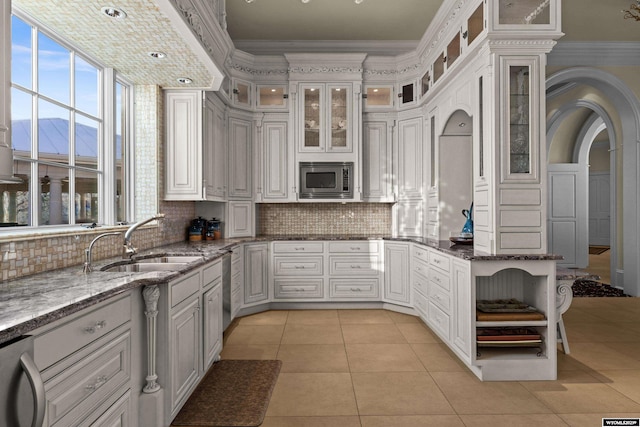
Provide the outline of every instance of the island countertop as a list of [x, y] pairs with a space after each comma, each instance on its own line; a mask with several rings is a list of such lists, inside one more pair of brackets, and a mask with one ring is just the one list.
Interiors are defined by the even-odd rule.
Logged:
[[7, 281], [0, 283], [0, 343], [7, 341], [129, 290], [146, 285], [166, 283], [183, 275], [194, 268], [222, 257], [238, 245], [243, 243], [304, 240], [385, 240], [411, 242], [427, 246], [456, 257], [471, 261], [536, 260], [557, 260], [562, 258], [551, 254], [494, 255], [474, 253], [473, 245], [453, 245], [448, 241], [437, 241], [416, 237], [394, 237], [386, 235], [291, 235], [289, 236], [263, 236], [195, 242], [180, 242], [143, 251], [135, 258], [152, 257], [162, 255], [195, 255], [202, 256], [202, 260], [187, 263], [181, 270], [171, 271], [135, 272], [102, 272], [100, 268], [124, 260], [117, 258], [107, 259], [94, 263], [94, 271], [89, 274], [82, 273], [82, 265], [60, 269]]

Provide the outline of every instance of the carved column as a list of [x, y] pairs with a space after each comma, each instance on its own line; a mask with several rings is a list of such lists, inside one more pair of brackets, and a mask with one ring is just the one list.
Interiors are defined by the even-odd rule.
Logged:
[[157, 285], [144, 286], [142, 293], [145, 303], [145, 314], [147, 322], [147, 369], [146, 384], [143, 389], [143, 393], [154, 393], [161, 389], [160, 385], [157, 382], [156, 363], [157, 341], [157, 317], [158, 311], [157, 309], [160, 291]]

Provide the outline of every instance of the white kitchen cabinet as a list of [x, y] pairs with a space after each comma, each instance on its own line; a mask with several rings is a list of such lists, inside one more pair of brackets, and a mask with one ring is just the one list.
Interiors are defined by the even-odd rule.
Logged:
[[398, 198], [401, 200], [414, 199], [422, 199], [424, 191], [423, 166], [423, 119], [420, 117], [398, 120], [398, 168], [397, 172], [398, 178]]
[[380, 300], [380, 289], [383, 276], [381, 256], [382, 252], [382, 241], [370, 240], [350, 240], [346, 241], [331, 241], [327, 243], [329, 264], [329, 298], [333, 301], [353, 301]]
[[393, 182], [392, 161], [392, 126], [385, 121], [369, 121], [365, 119], [363, 123], [363, 201], [368, 202], [394, 202], [394, 197], [392, 187]]
[[217, 262], [202, 269], [202, 273], [203, 293], [202, 297], [203, 333], [203, 361], [202, 371], [206, 372], [219, 355], [222, 350], [223, 322], [222, 278], [222, 262]]
[[229, 201], [227, 204], [227, 226], [225, 234], [225, 238], [248, 237], [255, 235], [254, 204], [250, 201]]
[[385, 242], [384, 247], [384, 263], [385, 267], [384, 288], [384, 300], [397, 304], [406, 305], [410, 305], [410, 298], [409, 261], [410, 263], [409, 252], [410, 244], [403, 242]]
[[139, 339], [132, 328], [133, 299], [130, 292], [120, 297], [114, 298], [38, 330], [34, 331], [34, 360], [44, 382], [46, 401], [45, 426], [69, 426], [88, 425], [103, 419], [120, 407], [124, 413], [120, 418], [126, 423], [133, 425], [131, 412], [132, 404], [129, 391], [132, 386], [133, 367], [132, 360], [132, 339]]
[[245, 245], [244, 258], [245, 272], [244, 295], [244, 301], [245, 305], [269, 301], [268, 280], [268, 271], [269, 267], [268, 248], [268, 243], [258, 243], [256, 244], [249, 244]]
[[259, 201], [270, 202], [282, 202], [295, 201], [294, 182], [294, 160], [293, 155], [290, 151], [288, 137], [288, 116], [284, 115], [272, 115], [263, 120], [261, 128], [261, 145], [263, 161], [262, 162], [262, 173], [260, 187], [262, 191], [261, 196]]
[[453, 323], [452, 328], [452, 342], [458, 351], [458, 354], [465, 362], [470, 363], [473, 346], [471, 327], [471, 317], [475, 312], [475, 306], [471, 302], [470, 269], [470, 263], [460, 261], [455, 259], [452, 261], [451, 276], [452, 298]]
[[202, 116], [203, 96], [201, 91], [165, 91], [165, 118], [166, 134], [165, 157], [165, 200], [200, 200], [204, 198], [203, 188], [202, 147]]
[[325, 290], [324, 243], [319, 242], [291, 241], [289, 242], [274, 242], [272, 246], [272, 264], [274, 295], [275, 300], [296, 300], [323, 299]]
[[185, 91], [181, 90], [166, 90], [165, 95], [165, 119], [166, 133], [165, 156], [165, 200], [175, 200], [196, 201], [203, 200], [226, 201], [227, 181], [226, 175], [227, 167], [226, 148], [227, 144], [224, 115], [224, 107], [214, 94], [198, 90]]
[[234, 78], [232, 81], [232, 101], [234, 106], [246, 109], [251, 109], [254, 104], [254, 98], [253, 94], [254, 88], [254, 84], [248, 81], [240, 79]]
[[227, 146], [226, 129], [225, 108], [221, 101], [213, 94], [207, 93], [204, 106], [203, 136], [204, 144], [203, 148], [204, 152], [204, 164], [203, 169], [204, 173], [205, 193], [206, 200], [213, 201], [226, 201], [227, 191]]
[[253, 188], [252, 175], [252, 134], [253, 132], [251, 119], [243, 116], [235, 116], [229, 117], [228, 124], [228, 151], [229, 155], [228, 164], [228, 179], [229, 189], [228, 198], [231, 200], [252, 199]]
[[300, 100], [298, 115], [299, 121], [297, 126], [300, 130], [298, 151], [303, 152], [353, 152], [353, 126], [357, 124], [352, 119], [353, 104], [352, 99], [352, 85], [348, 83], [303, 83], [298, 87]]
[[244, 246], [240, 245], [232, 248], [231, 259], [231, 287], [230, 291], [231, 295], [230, 300], [230, 317], [229, 322], [231, 322], [236, 316], [243, 304], [244, 267]]

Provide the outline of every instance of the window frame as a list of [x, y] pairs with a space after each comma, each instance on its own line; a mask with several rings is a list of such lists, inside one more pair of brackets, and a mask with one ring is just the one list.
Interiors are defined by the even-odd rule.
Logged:
[[[133, 183], [135, 182], [135, 139], [134, 112], [135, 86], [120, 75], [112, 68], [106, 66], [73, 44], [27, 14], [16, 8], [12, 8], [11, 14], [31, 27], [32, 34], [30, 50], [32, 65], [32, 88], [26, 88], [16, 83], [12, 79], [9, 83], [11, 91], [18, 90], [31, 98], [31, 148], [29, 157], [16, 156], [13, 150], [14, 161], [28, 162], [30, 166], [29, 187], [29, 224], [4, 228], [2, 237], [40, 232], [61, 232], [83, 228], [87, 228], [87, 224], [77, 223], [74, 206], [76, 170], [86, 170], [96, 174], [98, 199], [97, 224], [108, 226], [118, 225], [131, 221], [135, 216]], [[70, 73], [71, 97], [75, 94], [75, 74], [76, 56], [97, 69], [98, 77], [96, 115], [80, 110], [75, 99], [70, 99], [69, 106], [43, 95], [37, 84], [39, 78], [37, 61], [39, 32], [70, 52]], [[51, 102], [69, 111], [69, 146], [68, 162], [58, 164], [41, 160], [39, 155], [37, 130], [39, 125], [38, 110], [37, 105], [40, 100]], [[47, 225], [41, 223], [40, 189], [38, 169], [39, 165], [46, 165], [66, 168], [69, 172], [68, 203], [68, 223]], [[75, 140], [75, 124], [80, 123], [76, 119], [77, 114], [98, 122], [97, 141], [97, 166], [95, 170], [76, 165]], [[124, 198], [123, 218], [118, 219], [116, 199], [117, 181], [116, 137], [117, 133], [116, 104], [118, 100], [116, 96], [116, 85], [121, 85], [124, 99], [120, 100], [122, 110], [121, 143], [123, 159], [122, 170]]]

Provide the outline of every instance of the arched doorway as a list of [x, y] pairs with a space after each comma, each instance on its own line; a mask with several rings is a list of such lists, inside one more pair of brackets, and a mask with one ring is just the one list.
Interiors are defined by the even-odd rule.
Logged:
[[[618, 156], [611, 156], [612, 172], [612, 177], [621, 176], [621, 180], [612, 179], [610, 194], [614, 196], [611, 205], [618, 209], [617, 219], [612, 215], [615, 229], [611, 233], [611, 267], [613, 284], [624, 288], [625, 293], [636, 296], [640, 295], [640, 284], [637, 279], [640, 275], [640, 251], [638, 239], [638, 230], [640, 223], [638, 211], [640, 180], [638, 169], [640, 151], [637, 146], [640, 134], [640, 102], [626, 84], [612, 74], [594, 68], [576, 67], [560, 71], [547, 79], [547, 89], [548, 97], [555, 91], [576, 84], [582, 84], [592, 88], [602, 94], [607, 106], [584, 99], [567, 100], [562, 108], [556, 110], [548, 119], [547, 127], [548, 145], [552, 142], [554, 134], [574, 107], [591, 109], [588, 119], [584, 121], [572, 153], [572, 163], [576, 169], [567, 172], [574, 175], [576, 180], [576, 188], [584, 188], [576, 195], [584, 195], [588, 184], [588, 153], [596, 133], [606, 128], [612, 145], [609, 149]], [[550, 190], [549, 217], [549, 230], [553, 234], [554, 219], [553, 186], [554, 173], [558, 173], [558, 166], [551, 162], [548, 169]], [[576, 202], [577, 213], [589, 208]]]

